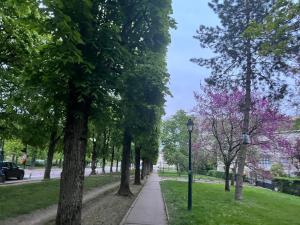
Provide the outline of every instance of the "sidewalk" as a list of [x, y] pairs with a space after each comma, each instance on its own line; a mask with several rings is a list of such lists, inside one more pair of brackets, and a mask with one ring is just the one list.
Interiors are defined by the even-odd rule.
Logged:
[[161, 180], [155, 171], [150, 175], [145, 185], [135, 201], [122, 221], [120, 225], [167, 225], [167, 221], [165, 209], [159, 182]]

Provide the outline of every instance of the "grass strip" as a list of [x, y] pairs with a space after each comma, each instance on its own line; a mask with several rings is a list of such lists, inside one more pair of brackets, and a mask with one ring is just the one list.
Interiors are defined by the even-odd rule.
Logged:
[[[6, 186], [0, 187], [0, 220], [5, 219], [23, 214], [29, 213], [35, 210], [45, 208], [54, 204], [58, 202], [60, 180], [55, 179], [36, 183], [26, 184], [11, 186]], [[91, 176], [85, 177], [84, 188], [84, 193], [92, 189], [97, 188], [110, 183], [116, 182], [120, 180], [119, 174], [114, 175], [106, 174], [108, 175]]]
[[220, 184], [193, 183], [193, 207], [191, 213], [187, 209], [187, 183], [175, 181], [162, 181], [161, 187], [166, 200], [170, 218], [170, 225], [257, 225], [300, 225], [299, 215], [300, 203], [300, 197], [290, 195], [282, 193], [273, 192], [265, 189], [253, 187], [244, 187], [244, 199], [241, 203], [234, 200], [234, 189], [230, 192], [224, 192], [224, 185]]

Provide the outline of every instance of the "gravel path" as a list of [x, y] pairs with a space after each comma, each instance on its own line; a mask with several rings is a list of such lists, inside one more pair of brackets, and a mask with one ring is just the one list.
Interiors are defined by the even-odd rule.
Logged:
[[119, 225], [119, 224], [125, 215], [143, 186], [139, 185], [139, 186], [135, 185], [131, 185], [130, 188], [134, 196], [132, 197], [124, 197], [116, 195], [116, 192], [112, 192], [105, 195], [99, 196], [91, 201], [85, 206], [83, 210], [82, 221], [82, 225]]

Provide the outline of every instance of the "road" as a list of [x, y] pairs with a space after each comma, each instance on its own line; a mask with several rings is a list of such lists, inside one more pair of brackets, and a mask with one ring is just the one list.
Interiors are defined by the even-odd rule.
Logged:
[[[36, 168], [32, 169], [25, 169], [25, 173], [24, 178], [23, 180], [12, 179], [8, 180], [3, 184], [18, 184], [21, 183], [38, 181], [42, 180], [44, 175], [44, 168]], [[56, 167], [52, 168], [50, 176], [52, 177], [50, 178], [55, 178], [59, 179], [62, 169], [60, 168], [54, 168]], [[91, 168], [86, 168], [85, 171], [85, 176], [86, 176], [90, 175], [91, 171]], [[102, 172], [102, 168], [97, 168], [96, 170], [97, 174], [101, 174]], [[106, 166], [105, 169], [106, 173], [109, 173], [110, 169], [110, 166]], [[113, 167], [113, 172], [117, 171], [116, 170], [116, 167]], [[120, 168], [119, 166], [119, 170], [120, 172]], [[0, 186], [3, 185], [2, 183]]]

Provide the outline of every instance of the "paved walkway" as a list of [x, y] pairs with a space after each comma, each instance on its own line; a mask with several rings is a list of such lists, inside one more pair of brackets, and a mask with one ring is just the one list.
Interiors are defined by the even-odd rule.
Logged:
[[161, 180], [155, 171], [150, 175], [145, 185], [135, 201], [131, 207], [121, 223], [121, 225], [167, 225], [167, 221], [165, 209], [159, 182]]

